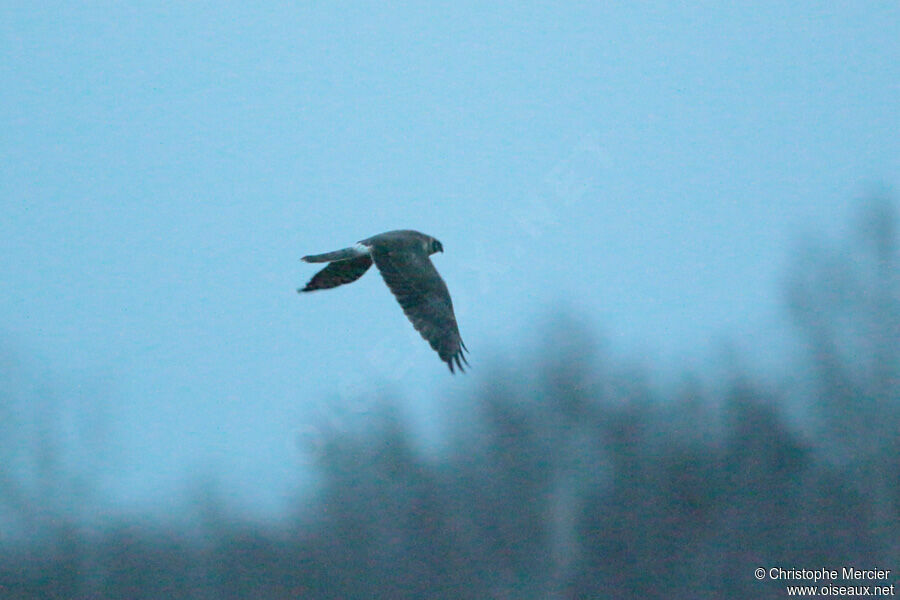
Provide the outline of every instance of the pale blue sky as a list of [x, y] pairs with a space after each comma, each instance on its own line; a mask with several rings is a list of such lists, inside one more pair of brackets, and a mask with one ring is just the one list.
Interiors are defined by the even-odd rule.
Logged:
[[[516, 364], [543, 321], [561, 307], [586, 315], [611, 351], [675, 368], [703, 365], [728, 336], [751, 356], [772, 356], [783, 327], [779, 286], [794, 242], [803, 233], [838, 234], [868, 190], [897, 187], [900, 170], [900, 6], [895, 2], [593, 3], [405, 5], [276, 2], [259, 9], [243, 2], [6, 3], [0, 19], [0, 254], [2, 336], [30, 365], [98, 386], [103, 402], [80, 396], [66, 409], [75, 415], [101, 411], [110, 431], [104, 489], [123, 506], [169, 502], [198, 473], [218, 474], [243, 502], [271, 510], [301, 478], [303, 462], [292, 439], [319, 415], [337, 421], [332, 405], [372, 390], [393, 390], [420, 407], [479, 386], [499, 359]], [[294, 293], [316, 270], [298, 257], [334, 249], [396, 227], [418, 229], [441, 239], [446, 251], [433, 259], [451, 289], [473, 372], [455, 379], [414, 332], [375, 271], [347, 288], [301, 297]], [[416, 417], [427, 426], [431, 414], [426, 407]]]

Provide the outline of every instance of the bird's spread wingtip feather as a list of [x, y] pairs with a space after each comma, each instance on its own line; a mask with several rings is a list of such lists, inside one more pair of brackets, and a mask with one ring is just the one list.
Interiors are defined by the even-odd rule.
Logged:
[[461, 353], [458, 353], [452, 357], [448, 362], [451, 366], [451, 372], [453, 372], [453, 361], [455, 361], [457, 367], [461, 373], [465, 373], [465, 369], [463, 366], [463, 362], [468, 365]]

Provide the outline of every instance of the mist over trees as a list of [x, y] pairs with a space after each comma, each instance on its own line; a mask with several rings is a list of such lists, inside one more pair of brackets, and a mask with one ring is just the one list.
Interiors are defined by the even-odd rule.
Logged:
[[[79, 437], [68, 434], [48, 407], [60, 395], [28, 380], [11, 351], [0, 353], [0, 528], [0, 598], [259, 598], [475, 598], [784, 598], [784, 583], [754, 578], [755, 568], [892, 568], [892, 584], [900, 567], [900, 244], [896, 204], [877, 199], [862, 208], [849, 240], [802, 243], [784, 280], [786, 318], [803, 349], [790, 386], [775, 385], [772, 378], [751, 372], [732, 372], [724, 380], [699, 373], [663, 391], [645, 382], [652, 365], [635, 368], [612, 363], [577, 316], [561, 317], [546, 334], [542, 356], [535, 364], [499, 366], [480, 392], [447, 412], [451, 433], [445, 454], [429, 459], [416, 450], [413, 434], [389, 406], [370, 416], [360, 433], [329, 436], [317, 450], [320, 486], [297, 500], [297, 510], [277, 526], [252, 522], [217, 508], [215, 495], [205, 500], [202, 521], [188, 533], [151, 521], [86, 524], [81, 507], [91, 502], [90, 470], [66, 459]], [[11, 533], [33, 532], [26, 543]]]

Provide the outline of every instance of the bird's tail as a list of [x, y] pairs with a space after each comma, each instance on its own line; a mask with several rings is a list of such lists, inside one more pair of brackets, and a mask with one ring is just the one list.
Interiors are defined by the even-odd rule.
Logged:
[[364, 246], [359, 245], [318, 255], [312, 255], [304, 256], [302, 260], [309, 263], [315, 263], [330, 262], [350, 259], [355, 258], [367, 253]]

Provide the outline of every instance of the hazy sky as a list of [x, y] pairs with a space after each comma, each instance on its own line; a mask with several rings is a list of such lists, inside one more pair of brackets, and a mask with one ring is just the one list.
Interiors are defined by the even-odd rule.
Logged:
[[[271, 510], [298, 481], [304, 462], [293, 440], [321, 416], [342, 427], [331, 406], [376, 390], [392, 390], [419, 406], [478, 387], [499, 359], [514, 364], [530, 352], [543, 321], [561, 308], [584, 315], [614, 352], [664, 365], [703, 364], [729, 335], [750, 354], [772, 355], [771, 339], [783, 329], [779, 288], [794, 242], [805, 233], [839, 234], [869, 189], [897, 188], [900, 160], [900, 3], [894, 2], [594, 3], [404, 5], [340, 3], [153, 2], [3, 3], [0, 21], [0, 282], [0, 336], [30, 368], [94, 390], [65, 399], [63, 414], [101, 419], [108, 429], [104, 489], [120, 506], [164, 504], [200, 473], [220, 478], [240, 502]], [[376, 272], [345, 288], [300, 297], [295, 292], [316, 270], [298, 257], [340, 248], [383, 230], [415, 228], [440, 238], [446, 250], [433, 259], [449, 286], [473, 369], [454, 378], [410, 326]]]

